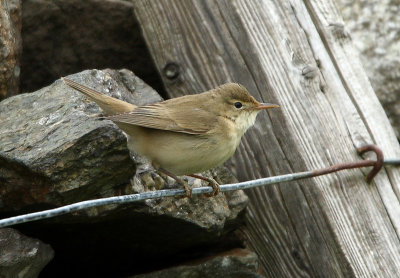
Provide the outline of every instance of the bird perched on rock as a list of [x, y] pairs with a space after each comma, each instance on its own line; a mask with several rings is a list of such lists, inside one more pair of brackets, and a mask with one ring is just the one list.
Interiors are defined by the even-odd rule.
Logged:
[[219, 185], [215, 180], [194, 174], [220, 165], [233, 155], [245, 131], [254, 124], [257, 114], [262, 110], [280, 106], [274, 104], [258, 102], [243, 86], [235, 83], [229, 83], [199, 94], [184, 96], [149, 105], [137, 106], [103, 94], [66, 78], [61, 78], [66, 84], [82, 93], [98, 104], [105, 114], [107, 119], [111, 120], [126, 133], [128, 148], [133, 151], [150, 159], [154, 168], [173, 178], [185, 188], [186, 196], [191, 197], [191, 190], [186, 183], [176, 176], [187, 175], [208, 181], [214, 190], [207, 196], [216, 196], [219, 192]]

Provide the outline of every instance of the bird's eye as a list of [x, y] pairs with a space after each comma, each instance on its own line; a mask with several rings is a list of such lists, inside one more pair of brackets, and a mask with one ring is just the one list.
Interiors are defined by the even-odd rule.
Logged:
[[240, 102], [235, 102], [234, 104], [235, 108], [239, 109], [242, 108], [242, 103]]

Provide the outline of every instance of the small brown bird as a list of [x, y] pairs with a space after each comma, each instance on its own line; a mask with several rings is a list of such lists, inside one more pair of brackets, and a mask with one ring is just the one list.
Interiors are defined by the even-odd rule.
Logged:
[[203, 177], [195, 174], [220, 165], [233, 155], [245, 131], [254, 124], [258, 112], [264, 109], [279, 107], [277, 104], [261, 103], [254, 99], [243, 86], [233, 83], [229, 83], [208, 91], [198, 94], [184, 96], [149, 105], [137, 106], [108, 96], [66, 78], [61, 78], [67, 85], [81, 92], [99, 105], [107, 116], [106, 118], [111, 120], [127, 134], [127, 143], [129, 149], [150, 159], [155, 169], [170, 176], [183, 186], [186, 192], [186, 196], [191, 197], [191, 189], [177, 176], [187, 175], [208, 181], [214, 191], [207, 196], [216, 196], [219, 192], [219, 185], [215, 180]]

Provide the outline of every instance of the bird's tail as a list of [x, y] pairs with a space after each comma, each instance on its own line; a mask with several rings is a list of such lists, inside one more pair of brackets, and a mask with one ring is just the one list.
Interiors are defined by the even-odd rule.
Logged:
[[137, 106], [127, 102], [111, 97], [105, 94], [99, 92], [68, 79], [62, 77], [63, 82], [67, 85], [75, 89], [83, 94], [98, 104], [103, 111], [107, 115], [112, 115], [133, 111]]

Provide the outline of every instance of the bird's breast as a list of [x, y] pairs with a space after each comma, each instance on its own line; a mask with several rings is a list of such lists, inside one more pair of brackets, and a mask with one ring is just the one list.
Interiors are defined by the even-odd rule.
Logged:
[[144, 132], [142, 131], [139, 135], [130, 134], [128, 141], [128, 147], [134, 151], [149, 158], [156, 165], [177, 175], [181, 175], [197, 173], [204, 171], [222, 164], [233, 155], [240, 140], [232, 134], [223, 134], [219, 131], [208, 134], [197, 135], [175, 132], [153, 129], [148, 129]]

